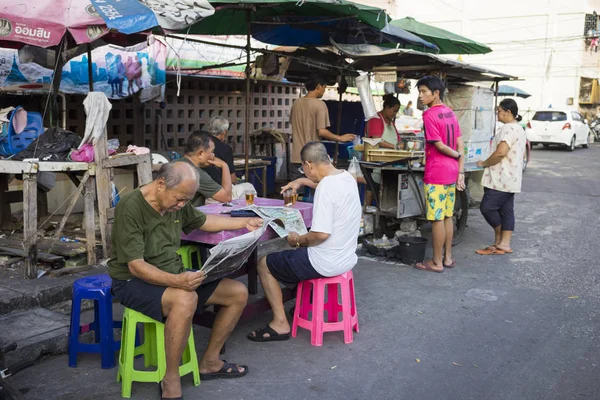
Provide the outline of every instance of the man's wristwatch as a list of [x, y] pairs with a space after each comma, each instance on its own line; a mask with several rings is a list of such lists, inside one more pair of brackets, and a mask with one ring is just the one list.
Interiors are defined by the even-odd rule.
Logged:
[[458, 151], [458, 156], [454, 159], [459, 160], [460, 160], [462, 156], [463, 155], [459, 152]]

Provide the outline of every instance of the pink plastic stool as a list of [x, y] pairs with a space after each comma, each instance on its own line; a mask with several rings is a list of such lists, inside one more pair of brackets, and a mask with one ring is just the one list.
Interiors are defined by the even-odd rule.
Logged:
[[[292, 330], [292, 337], [296, 337], [298, 326], [311, 331], [311, 345], [318, 346], [323, 346], [323, 332], [344, 331], [344, 342], [348, 344], [353, 342], [353, 329], [359, 333], [358, 318], [355, 301], [353, 272], [349, 271], [334, 277], [314, 279], [300, 282], [297, 289], [297, 295]], [[342, 304], [338, 303], [338, 284], [341, 289]], [[325, 311], [327, 311], [328, 321], [324, 321]], [[327, 286], [327, 302], [325, 302], [325, 290]], [[339, 320], [339, 312], [342, 312], [342, 321]], [[313, 315], [309, 321], [309, 313]], [[312, 290], [312, 304], [311, 301], [311, 288]]]

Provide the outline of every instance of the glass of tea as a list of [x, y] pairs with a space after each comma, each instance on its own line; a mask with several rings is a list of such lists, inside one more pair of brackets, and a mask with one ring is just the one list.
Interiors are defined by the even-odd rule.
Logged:
[[246, 205], [253, 205], [254, 203], [254, 198], [256, 194], [257, 193], [253, 190], [247, 190], [245, 191]]
[[293, 206], [291, 205], [295, 204], [295, 195], [292, 190], [293, 189], [287, 189], [283, 194], [284, 206], [288, 207], [289, 206]]

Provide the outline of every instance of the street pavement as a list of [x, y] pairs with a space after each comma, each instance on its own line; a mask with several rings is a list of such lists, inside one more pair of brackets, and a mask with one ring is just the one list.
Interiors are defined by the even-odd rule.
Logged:
[[[228, 344], [225, 359], [250, 366], [250, 373], [242, 379], [207, 381], [194, 388], [190, 377], [183, 378], [185, 399], [235, 400], [240, 399], [424, 399], [531, 400], [600, 399], [599, 281], [600, 275], [600, 146], [592, 145], [590, 149], [565, 150], [536, 148], [524, 177], [523, 193], [516, 197], [517, 224], [513, 243], [514, 255], [478, 256], [473, 251], [492, 243], [493, 233], [475, 208], [470, 210], [469, 223], [463, 241], [453, 249], [458, 267], [440, 274], [419, 271], [409, 266], [361, 259], [355, 269], [356, 291], [360, 328], [351, 345], [345, 345], [341, 333], [326, 333], [323, 347], [312, 347], [308, 332], [301, 330], [298, 337], [289, 341], [259, 344], [246, 340], [245, 334], [269, 321], [270, 312], [254, 321], [237, 326]], [[80, 355], [77, 369], [68, 368], [66, 355], [48, 359], [9, 378], [14, 385], [27, 391], [27, 399], [120, 399], [120, 384], [116, 384], [116, 370], [101, 370], [99, 358], [93, 355]], [[134, 383], [132, 399], [158, 399], [156, 384]], [[200, 353], [208, 340], [209, 330], [196, 328], [197, 349]]]

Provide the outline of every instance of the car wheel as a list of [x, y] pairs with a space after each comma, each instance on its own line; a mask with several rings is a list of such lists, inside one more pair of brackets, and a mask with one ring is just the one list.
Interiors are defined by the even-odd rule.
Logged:
[[573, 150], [574, 152], [576, 145], [575, 147], [576, 139], [574, 135], [571, 140], [570, 144], [568, 148], [568, 151], [572, 152]]
[[589, 135], [585, 144], [582, 145], [582, 148], [586, 149], [589, 148], [589, 142], [590, 144], [593, 140], [593, 136], [591, 135]]

